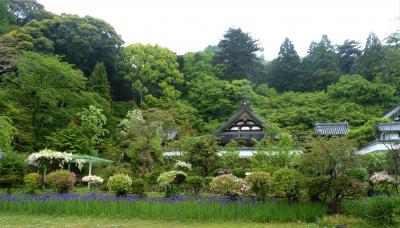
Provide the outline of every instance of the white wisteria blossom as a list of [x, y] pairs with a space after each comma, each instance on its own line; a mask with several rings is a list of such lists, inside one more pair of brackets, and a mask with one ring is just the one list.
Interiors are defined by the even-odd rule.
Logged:
[[83, 182], [95, 185], [100, 184], [102, 184], [104, 180], [101, 177], [93, 175], [88, 175], [90, 176], [86, 176], [82, 178], [82, 182]]
[[80, 171], [83, 167], [83, 162], [84, 164], [85, 160], [79, 159], [74, 160], [72, 156], [73, 156], [72, 153], [61, 152], [48, 149], [45, 149], [38, 152], [30, 154], [28, 157], [28, 164], [34, 166], [39, 167], [44, 165], [43, 163], [47, 162], [51, 164], [54, 162], [58, 162], [59, 167], [61, 168], [63, 167], [65, 163], [72, 162], [76, 163]]

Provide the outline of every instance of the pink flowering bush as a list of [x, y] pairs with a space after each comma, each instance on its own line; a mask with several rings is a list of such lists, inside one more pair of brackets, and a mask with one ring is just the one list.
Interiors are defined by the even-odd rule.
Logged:
[[395, 189], [395, 188], [398, 184], [398, 181], [393, 177], [389, 175], [388, 174], [386, 171], [382, 171], [382, 172], [373, 173], [375, 174], [370, 178], [370, 182], [372, 183], [373, 187], [376, 191], [381, 192], [383, 191], [386, 195], [390, 195], [390, 192]]
[[74, 173], [67, 170], [59, 170], [57, 171], [51, 172], [50, 174], [46, 176], [45, 181], [45, 183], [56, 189], [58, 193], [67, 193], [70, 188], [75, 185], [76, 180], [76, 176]]
[[104, 180], [101, 177], [93, 175], [88, 175], [90, 176], [86, 176], [82, 178], [82, 182], [91, 184], [92, 185], [97, 185], [102, 184]]
[[384, 171], [375, 173], [374, 174], [370, 179], [371, 183], [375, 184], [386, 183], [390, 183], [395, 184], [396, 182], [395, 178], [394, 178], [387, 173], [386, 171]]

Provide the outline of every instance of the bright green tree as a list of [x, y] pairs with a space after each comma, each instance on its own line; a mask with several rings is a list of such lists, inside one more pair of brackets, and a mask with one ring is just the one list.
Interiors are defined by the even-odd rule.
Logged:
[[134, 91], [135, 100], [137, 104], [157, 105], [161, 105], [161, 103], [166, 103], [175, 101], [180, 96], [181, 92], [175, 86], [183, 83], [183, 75], [179, 72], [177, 58], [175, 54], [168, 49], [157, 46], [138, 44], [134, 44], [126, 47], [125, 50], [125, 55], [126, 65], [129, 66], [125, 77], [132, 82], [132, 88]]
[[394, 101], [396, 89], [390, 85], [377, 82], [370, 82], [366, 80], [366, 79], [359, 75], [347, 75], [341, 77], [338, 83], [335, 84], [328, 87], [328, 94], [335, 98], [347, 98], [347, 100], [366, 105], [371, 104], [390, 104]]

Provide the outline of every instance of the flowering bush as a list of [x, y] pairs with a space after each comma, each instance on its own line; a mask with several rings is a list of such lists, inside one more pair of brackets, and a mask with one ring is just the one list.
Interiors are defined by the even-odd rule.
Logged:
[[92, 185], [97, 185], [102, 184], [104, 180], [101, 177], [93, 175], [88, 175], [90, 176], [86, 176], [82, 178], [82, 182], [91, 184]]
[[28, 156], [28, 164], [33, 166], [40, 167], [44, 165], [45, 163], [49, 163], [51, 164], [54, 162], [58, 162], [59, 167], [62, 168], [65, 163], [71, 162], [75, 162], [78, 166], [79, 169], [81, 170], [85, 161], [83, 160], [78, 159], [74, 160], [72, 158], [72, 153], [60, 152], [47, 149], [44, 149], [39, 152], [33, 153]]
[[245, 178], [245, 180], [249, 185], [249, 192], [255, 196], [258, 200], [265, 200], [271, 188], [272, 184], [272, 179], [270, 174], [269, 173], [260, 171], [261, 172], [254, 172], [249, 175]]
[[390, 195], [391, 190], [395, 190], [393, 189], [398, 185], [398, 181], [393, 177], [389, 175], [388, 174], [386, 171], [382, 171], [382, 172], [373, 173], [375, 174], [370, 178], [370, 182], [371, 182], [375, 190], [379, 192], [383, 191], [386, 195]]
[[241, 179], [237, 177], [230, 174], [226, 175], [224, 175], [218, 176], [212, 179], [210, 186], [211, 190], [215, 193], [227, 196], [231, 196], [234, 197], [240, 195], [245, 191], [248, 189], [246, 183]]
[[186, 170], [190, 170], [192, 169], [192, 165], [189, 163], [184, 162], [179, 160], [177, 160], [177, 162], [175, 164], [175, 168], [178, 169]]
[[179, 193], [177, 187], [186, 180], [187, 176], [188, 175], [184, 172], [180, 171], [168, 171], [170, 172], [165, 172], [161, 174], [160, 175], [157, 179], [157, 182], [160, 187], [164, 190], [165, 190], [166, 196], [168, 196]]
[[25, 175], [24, 179], [25, 189], [27, 192], [32, 194], [33, 193], [40, 188], [41, 182], [42, 177], [37, 173], [30, 173], [26, 175]]
[[59, 170], [57, 171], [51, 172], [50, 174], [46, 176], [45, 181], [45, 183], [47, 183], [51, 186], [57, 189], [57, 192], [61, 193], [65, 193], [75, 184], [76, 180], [76, 175], [72, 172], [65, 170]]
[[394, 178], [387, 173], [386, 171], [384, 171], [375, 173], [374, 174], [370, 179], [371, 183], [375, 184], [384, 183], [390, 183], [395, 184], [396, 182], [395, 178]]
[[116, 195], [119, 196], [123, 196], [127, 194], [130, 191], [132, 183], [132, 178], [125, 174], [115, 174], [108, 179], [107, 186], [109, 190], [115, 192]]

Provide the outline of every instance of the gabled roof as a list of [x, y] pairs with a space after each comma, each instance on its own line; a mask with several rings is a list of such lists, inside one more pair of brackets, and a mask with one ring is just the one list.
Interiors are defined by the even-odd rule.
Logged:
[[395, 120], [396, 115], [399, 114], [400, 110], [400, 102], [399, 104], [388, 112], [381, 117], [384, 118], [389, 118]]
[[341, 135], [345, 135], [349, 130], [349, 126], [347, 122], [342, 122], [338, 123], [315, 123], [315, 127], [314, 128], [315, 132], [319, 135], [328, 136]]
[[400, 130], [400, 122], [394, 122], [390, 123], [380, 123], [376, 125], [376, 129], [381, 132], [399, 132]]
[[251, 109], [250, 104], [245, 102], [245, 103], [242, 104], [240, 110], [226, 123], [218, 129], [217, 133], [221, 133], [225, 131], [224, 130], [232, 124], [235, 123], [241, 115], [242, 114], [245, 112], [249, 114], [253, 121], [255, 121], [258, 125], [262, 126], [266, 126], [265, 125], [264, 121], [263, 121], [253, 113]]

